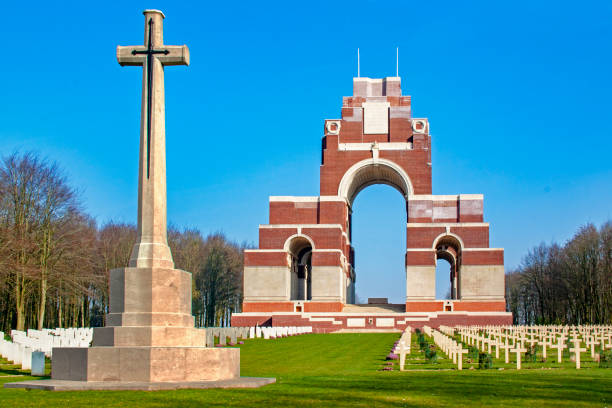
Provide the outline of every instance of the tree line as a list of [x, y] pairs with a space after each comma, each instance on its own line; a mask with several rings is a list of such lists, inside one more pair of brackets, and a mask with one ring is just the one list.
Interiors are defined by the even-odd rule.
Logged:
[[543, 243], [529, 251], [518, 268], [506, 275], [506, 290], [507, 310], [512, 312], [515, 324], [612, 324], [612, 222], [608, 221], [599, 228], [591, 224], [581, 227], [571, 239], [563, 245], [555, 243], [548, 245]]
[[[33, 153], [15, 153], [0, 159], [0, 331], [8, 332], [12, 329], [55, 327], [102, 326], [108, 309], [108, 279], [110, 270], [127, 266], [137, 233], [135, 225], [122, 223], [108, 222], [100, 226], [84, 210], [79, 194], [69, 183], [65, 175], [56, 163], [48, 161]], [[192, 272], [193, 310], [197, 326], [228, 326], [232, 312], [240, 310], [242, 299], [243, 246], [230, 241], [219, 232], [205, 237], [196, 229], [181, 230], [170, 226], [168, 233], [168, 241], [177, 268]]]

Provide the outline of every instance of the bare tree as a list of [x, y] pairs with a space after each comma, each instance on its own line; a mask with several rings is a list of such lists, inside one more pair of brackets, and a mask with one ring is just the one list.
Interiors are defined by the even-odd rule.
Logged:
[[526, 324], [543, 323], [568, 324], [595, 324], [610, 323], [612, 319], [612, 223], [608, 222], [599, 229], [590, 224], [583, 226], [563, 247], [556, 244], [547, 245], [542, 244], [528, 252], [519, 268], [506, 276], [508, 310], [512, 311], [516, 323]]
[[[30, 327], [103, 325], [108, 309], [108, 282], [110, 270], [127, 266], [136, 237], [135, 225], [109, 222], [98, 228], [93, 220], [81, 210], [78, 197], [57, 165], [41, 159], [33, 153], [19, 154], [15, 153], [0, 160], [0, 330], [8, 331], [12, 328], [23, 330]], [[201, 232], [195, 229], [180, 230], [170, 227], [168, 237], [176, 267], [193, 273], [193, 308], [198, 325], [228, 325], [233, 312], [240, 310], [242, 300], [243, 250], [247, 245], [236, 245], [220, 233], [203, 238]]]
[[105, 321], [105, 316], [108, 311], [108, 283], [110, 275], [110, 270], [117, 268], [125, 267], [128, 265], [132, 249], [137, 239], [137, 232], [134, 224], [117, 223], [112, 221], [103, 225], [98, 232], [97, 237], [97, 249], [94, 255], [98, 261], [96, 266], [97, 272], [102, 278], [102, 282], [96, 285], [91, 288], [94, 293], [91, 312], [95, 325], [100, 326], [104, 325]]
[[24, 330], [26, 299], [32, 290], [39, 267], [38, 262], [37, 233], [41, 223], [40, 215], [44, 207], [47, 188], [58, 176], [54, 166], [49, 166], [30, 152], [22, 156], [15, 153], [3, 159], [0, 168], [0, 189], [2, 200], [2, 205], [7, 209], [2, 213], [6, 217], [3, 223], [6, 229], [7, 261], [5, 265], [9, 283], [13, 291], [17, 318], [16, 326], [18, 330]]

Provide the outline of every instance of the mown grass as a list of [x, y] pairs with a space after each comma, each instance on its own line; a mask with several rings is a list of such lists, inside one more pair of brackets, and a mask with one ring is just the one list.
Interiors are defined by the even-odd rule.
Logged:
[[[247, 340], [241, 347], [241, 368], [243, 376], [274, 376], [278, 383], [257, 389], [213, 390], [192, 390], [141, 392], [110, 391], [90, 392], [53, 392], [0, 389], [0, 406], [90, 407], [224, 407], [247, 406], [278, 407], [344, 406], [357, 407], [463, 406], [542, 407], [579, 407], [612, 405], [612, 369], [587, 368], [582, 370], [568, 368], [512, 370], [449, 370], [454, 366], [441, 357], [436, 364], [427, 364], [416, 346], [410, 358], [412, 371], [380, 371], [385, 364], [385, 358], [398, 334], [356, 334], [307, 335], [274, 340]], [[3, 365], [0, 369], [0, 383], [30, 379], [31, 377], [3, 377], [13, 370]]]

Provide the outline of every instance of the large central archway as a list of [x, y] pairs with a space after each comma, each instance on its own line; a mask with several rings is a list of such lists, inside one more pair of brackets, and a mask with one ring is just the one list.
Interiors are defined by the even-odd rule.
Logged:
[[[409, 177], [401, 166], [392, 161], [377, 157], [373, 157], [354, 164], [345, 173], [340, 182], [337, 195], [344, 198], [348, 205], [348, 236], [352, 249], [352, 265], [355, 270], [353, 288], [358, 285], [359, 273], [355, 264], [359, 258], [355, 254], [353, 243], [353, 205], [358, 194], [369, 186], [380, 184], [390, 186], [398, 191], [404, 199], [403, 217], [394, 221], [401, 227], [403, 239], [399, 239], [403, 245], [402, 254], [405, 250], [405, 227], [407, 219], [407, 201], [413, 193], [413, 187]], [[406, 281], [404, 257], [399, 254], [398, 259], [403, 272], [397, 277], [397, 285], [401, 282], [401, 286], [405, 288]], [[401, 303], [404, 303], [406, 294], [404, 291]], [[363, 269], [374, 269], [372, 264]], [[358, 299], [363, 302], [367, 302], [367, 298]], [[387, 254], [394, 258], [395, 254]], [[399, 301], [395, 299], [392, 293], [392, 300]], [[374, 256], [378, 259], [380, 253]], [[391, 261], [392, 268], [396, 267]], [[381, 207], [378, 211], [385, 211]], [[387, 253], [383, 250], [378, 252]], [[369, 274], [372, 272], [363, 271]], [[380, 297], [385, 298], [386, 294]], [[357, 300], [356, 295], [353, 300]]]
[[353, 262], [354, 274], [354, 281], [356, 296], [354, 303], [359, 304], [375, 303], [379, 307], [386, 302], [397, 306], [391, 308], [395, 311], [403, 311], [406, 297], [405, 253], [406, 247], [406, 220], [405, 201], [404, 197], [386, 183], [376, 183], [363, 188], [356, 196], [351, 207], [349, 228], [351, 245], [354, 250]]
[[409, 196], [413, 194], [413, 187], [409, 177], [403, 169], [395, 163], [389, 160], [378, 158], [371, 158], [359, 162], [350, 167], [343, 176], [339, 185], [338, 192], [338, 196], [343, 197], [351, 207], [357, 194], [369, 185], [378, 184], [385, 184], [391, 186], [399, 191], [407, 201]]

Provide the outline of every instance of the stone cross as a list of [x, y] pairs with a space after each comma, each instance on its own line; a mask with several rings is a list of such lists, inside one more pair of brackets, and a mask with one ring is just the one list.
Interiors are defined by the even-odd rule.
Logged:
[[468, 349], [464, 349], [463, 350], [462, 345], [459, 345], [457, 349], [457, 360], [458, 370], [462, 370], [463, 360], [463, 354], [467, 354], [469, 351]]
[[510, 350], [511, 352], [516, 353], [516, 360], [517, 370], [521, 370], [521, 353], [529, 351], [523, 347], [522, 343], [518, 342], [516, 344], [514, 349]]
[[534, 344], [538, 343], [538, 340], [534, 338], [535, 334], [532, 331], [530, 334], [530, 338], [525, 341], [528, 342], [530, 346], [530, 348], [533, 348]]
[[400, 357], [400, 361], [399, 365], [400, 371], [403, 371], [404, 370], [406, 354], [406, 350], [405, 345], [403, 341], [400, 341], [400, 347], [399, 351]]
[[602, 351], [605, 351], [606, 346], [605, 343], [606, 338], [603, 329], [600, 333], [600, 343]]
[[545, 337], [543, 337], [541, 341], [537, 342], [538, 345], [542, 346], [542, 357], [545, 361], [547, 358], [547, 346], [549, 345], [548, 340], [545, 335]]
[[564, 338], [562, 336], [560, 337], [559, 337], [556, 345], [552, 344], [551, 343], [551, 348], [556, 348], [557, 350], [558, 363], [561, 363], [562, 361], [562, 353], [566, 346], [564, 342]]
[[189, 65], [189, 51], [187, 46], [168, 46], [163, 44], [163, 24], [164, 14], [158, 10], [145, 10], [145, 27], [144, 46], [117, 46], [117, 60], [121, 66], [143, 66], [142, 102], [140, 134], [139, 188], [138, 201], [138, 222], [137, 241], [132, 251], [129, 267], [146, 267], [175, 268], [170, 249], [167, 244], [167, 228], [165, 134], [164, 69], [165, 65]]
[[512, 346], [509, 343], [509, 339], [507, 336], [505, 339], [505, 343], [499, 346], [502, 347], [504, 349], [505, 361], [506, 364], [509, 364], [510, 359], [509, 358], [509, 352]]
[[501, 344], [501, 340], [499, 336], [496, 336], [494, 341], [495, 351], [495, 358], [498, 359], [499, 359], [499, 352]]
[[574, 348], [570, 348], [569, 351], [575, 354], [576, 369], [580, 369], [581, 367], [581, 352], [586, 352], [587, 348], [581, 348], [580, 345], [580, 340], [579, 340], [575, 338], [573, 342], [574, 342]]
[[590, 335], [586, 337], [586, 346], [590, 346], [591, 356], [592, 359], [596, 358], [595, 357], [595, 346], [600, 343], [597, 340], [595, 336], [592, 336]]

